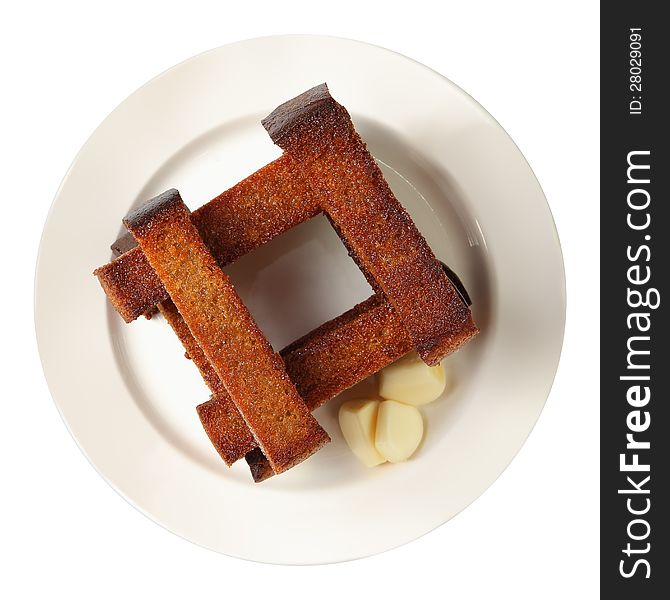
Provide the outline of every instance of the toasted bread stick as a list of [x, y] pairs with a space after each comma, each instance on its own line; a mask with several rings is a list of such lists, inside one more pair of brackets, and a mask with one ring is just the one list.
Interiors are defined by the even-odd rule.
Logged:
[[279, 106], [262, 122], [272, 140], [288, 154], [293, 156], [305, 179], [335, 228], [375, 290], [384, 292], [407, 329], [416, 349], [426, 363], [435, 364], [445, 356], [453, 345], [453, 338], [466, 329], [476, 334], [477, 330], [468, 307], [461, 302], [457, 291], [443, 271], [432, 251], [406, 211], [395, 197], [372, 156], [355, 130], [348, 112], [332, 98], [326, 85], [322, 84]]
[[149, 313], [160, 302], [168, 298], [167, 293], [160, 280], [146, 259], [140, 247], [135, 247], [94, 271], [108, 299], [112, 305], [128, 324], [140, 316]]
[[212, 441], [217, 451], [228, 467], [241, 458], [249, 451], [257, 446], [255, 439], [228, 393], [222, 381], [207, 358], [171, 299], [166, 299], [158, 305], [160, 311], [177, 335], [184, 347], [188, 356], [198, 368], [203, 379], [211, 391], [216, 405], [209, 410], [198, 413], [203, 423], [207, 422], [206, 431], [221, 431]]
[[304, 460], [329, 441], [329, 437], [310, 413], [287, 374], [281, 359], [272, 349], [243, 303], [207, 248], [191, 220], [191, 215], [174, 188], [149, 201], [124, 218], [124, 224], [133, 234], [200, 347], [216, 372], [276, 473], [282, 472]]
[[[113, 256], [117, 257], [138, 246], [137, 243], [130, 232], [127, 231], [122, 235], [110, 246]], [[159, 311], [158, 304], [145, 312], [144, 315], [146, 319], [150, 319]], [[132, 289], [133, 285], [124, 285], [123, 290], [128, 288]], [[129, 302], [134, 302], [134, 299], [129, 299]], [[114, 294], [114, 290], [110, 290], [110, 293]], [[159, 280], [160, 289], [163, 289]], [[120, 294], [124, 294], [122, 289]], [[146, 261], [143, 261], [146, 266]]]
[[[294, 165], [292, 157], [284, 155], [256, 172], [192, 213], [192, 221], [219, 265], [224, 266], [279, 235], [319, 213], [320, 209]], [[112, 304], [126, 322], [131, 322], [169, 296], [139, 247], [134, 247], [125, 240], [113, 245], [114, 252], [123, 251], [123, 255], [98, 268], [94, 272]]]

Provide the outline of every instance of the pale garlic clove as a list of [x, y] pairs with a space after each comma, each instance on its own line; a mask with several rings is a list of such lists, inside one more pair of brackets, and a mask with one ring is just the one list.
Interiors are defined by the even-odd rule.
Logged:
[[403, 403], [414, 406], [420, 406], [433, 401], [442, 395], [446, 386], [446, 374], [442, 363], [432, 367], [425, 364], [416, 353], [412, 352], [382, 370], [379, 374], [379, 395], [385, 399]]
[[379, 400], [351, 400], [342, 404], [338, 414], [340, 427], [345, 440], [352, 451], [361, 462], [368, 467], [372, 467], [382, 463], [386, 460], [377, 450], [375, 446], [375, 439], [378, 409], [380, 404]]
[[378, 452], [389, 462], [401, 462], [406, 460], [415, 452], [423, 437], [423, 419], [418, 409], [409, 405], [389, 400], [381, 403], [378, 410], [375, 440], [375, 446]]

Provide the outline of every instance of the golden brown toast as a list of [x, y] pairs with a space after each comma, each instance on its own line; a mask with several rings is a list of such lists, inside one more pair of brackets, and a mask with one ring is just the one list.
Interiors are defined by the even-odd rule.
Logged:
[[207, 248], [191, 220], [190, 213], [176, 190], [169, 190], [138, 208], [124, 218], [124, 223], [134, 236], [151, 266], [159, 277], [193, 336], [216, 372], [276, 473], [280, 473], [304, 460], [329, 441], [329, 437], [310, 413], [288, 376], [281, 358], [276, 354]]
[[150, 265], [140, 247], [135, 247], [94, 271], [109, 301], [125, 321], [129, 323], [152, 309], [158, 303], [169, 298], [160, 280]]
[[257, 446], [255, 439], [228, 393], [222, 381], [207, 358], [171, 299], [167, 299], [158, 305], [160, 311], [175, 332], [185, 348], [186, 354], [198, 368], [203, 379], [212, 392], [216, 406], [211, 410], [197, 411], [203, 423], [208, 423], [205, 428], [209, 435], [210, 430], [219, 432], [212, 441], [217, 451], [228, 467], [241, 458], [249, 451]]
[[[320, 209], [295, 167], [292, 157], [285, 155], [262, 168], [192, 213], [192, 221], [219, 265], [224, 266], [295, 226], [318, 214]], [[113, 306], [126, 322], [131, 322], [154, 307], [157, 303], [168, 298], [168, 294], [150, 266], [140, 248], [131, 246], [125, 241], [113, 245], [114, 251], [123, 250], [123, 255], [98, 268], [94, 272]]]
[[[110, 246], [113, 256], [116, 258], [134, 248], [137, 247], [137, 243], [131, 233], [127, 231], [122, 235]], [[144, 312], [145, 319], [151, 319], [159, 310], [157, 305]], [[161, 288], [162, 284], [160, 284]]]
[[454, 338], [464, 330], [477, 331], [469, 308], [460, 301], [457, 292], [409, 215], [395, 197], [374, 159], [357, 133], [346, 109], [332, 98], [326, 85], [322, 84], [281, 105], [262, 121], [272, 140], [294, 159], [304, 178], [351, 254], [375, 290], [383, 293], [391, 303], [407, 329], [415, 347], [425, 362], [435, 364], [447, 354]]

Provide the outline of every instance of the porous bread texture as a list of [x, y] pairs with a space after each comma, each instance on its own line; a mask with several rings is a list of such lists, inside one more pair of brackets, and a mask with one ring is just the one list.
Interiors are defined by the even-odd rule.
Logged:
[[255, 439], [228, 393], [222, 381], [193, 335], [171, 299], [167, 299], [158, 305], [160, 311], [177, 335], [184, 347], [187, 355], [197, 367], [203, 379], [211, 391], [215, 402], [201, 411], [198, 406], [198, 414], [209, 437], [218, 453], [227, 465], [231, 465], [257, 446]]
[[454, 338], [466, 329], [474, 336], [477, 332], [470, 309], [460, 300], [460, 296], [407, 212], [394, 195], [377, 164], [357, 132], [346, 109], [332, 98], [326, 85], [322, 84], [279, 106], [262, 122], [274, 142], [295, 159], [295, 163], [336, 230], [374, 289], [384, 294], [392, 304], [407, 330], [418, 353], [426, 363], [433, 365], [440, 361], [454, 345]]
[[310, 413], [287, 374], [281, 359], [273, 350], [229, 281], [208, 250], [190, 218], [190, 213], [176, 190], [170, 190], [141, 206], [124, 218], [124, 224], [132, 232], [148, 261], [160, 279], [196, 341], [216, 372], [275, 472], [280, 473], [304, 460], [329, 441], [328, 435]]

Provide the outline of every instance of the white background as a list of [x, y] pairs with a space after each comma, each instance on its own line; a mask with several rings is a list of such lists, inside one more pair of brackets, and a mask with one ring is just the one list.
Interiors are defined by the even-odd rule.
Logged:
[[[435, 2], [291, 1], [236, 3], [189, 1], [185, 2], [26, 2], [1, 12], [0, 23], [0, 165], [4, 224], [2, 230], [2, 402], [0, 410], [0, 556], [0, 598], [137, 598], [260, 597], [287, 598], [429, 597], [472, 598], [595, 598], [598, 594], [598, 257], [598, 100], [598, 2]], [[188, 543], [159, 527], [131, 507], [96, 474], [69, 435], [49, 395], [41, 371], [33, 327], [33, 274], [41, 230], [62, 176], [88, 135], [120, 101], [154, 75], [201, 51], [243, 38], [282, 33], [323, 33], [369, 41], [403, 53], [443, 73], [479, 101], [509, 132], [529, 161], [545, 191], [559, 229], [567, 271], [568, 315], [564, 350], [555, 385], [540, 420], [516, 460], [483, 496], [448, 524], [402, 548], [364, 560], [321, 567], [266, 566], [225, 557]]]

